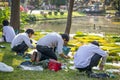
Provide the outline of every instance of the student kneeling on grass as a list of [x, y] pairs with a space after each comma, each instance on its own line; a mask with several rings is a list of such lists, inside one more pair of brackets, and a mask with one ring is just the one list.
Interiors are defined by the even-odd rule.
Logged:
[[62, 49], [64, 44], [68, 44], [67, 43], [69, 40], [69, 36], [66, 34], [59, 34], [55, 32], [53, 32], [48, 34], [42, 38], [38, 40], [36, 48], [38, 52], [38, 54], [36, 60], [35, 59], [35, 55], [37, 54], [33, 54], [32, 57], [32, 61], [34, 61], [38, 62], [42, 60], [50, 59], [54, 59], [57, 60], [57, 57], [55, 53], [55, 49], [57, 49], [59, 55], [62, 57], [67, 59], [71, 57], [67, 56], [66, 54], [65, 56]]
[[24, 52], [29, 48], [35, 49], [36, 48], [32, 45], [32, 41], [30, 39], [34, 33], [34, 30], [32, 29], [28, 29], [24, 32], [26, 33], [20, 33], [17, 35], [16, 35], [11, 44], [11, 48], [13, 52], [14, 51], [19, 55], [24, 55]]
[[95, 66], [97, 66], [101, 58], [102, 58], [102, 60], [99, 66], [100, 70], [103, 70], [104, 65], [106, 61], [107, 55], [108, 54], [99, 47], [99, 43], [96, 41], [94, 41], [89, 44], [87, 45], [84, 45], [80, 47], [79, 48], [74, 56], [74, 64], [75, 66], [80, 72], [85, 71], [86, 71], [87, 75], [89, 76], [92, 72], [92, 68]]
[[11, 43], [16, 34], [15, 33], [15, 32], [12, 26], [9, 25], [9, 21], [7, 20], [3, 20], [2, 25], [3, 23], [3, 29], [2, 33], [3, 31], [2, 36], [5, 42], [10, 42]]

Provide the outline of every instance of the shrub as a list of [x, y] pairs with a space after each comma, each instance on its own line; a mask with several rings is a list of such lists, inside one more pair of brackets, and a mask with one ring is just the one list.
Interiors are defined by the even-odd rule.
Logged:
[[49, 15], [52, 15], [52, 12], [48, 12]]
[[119, 56], [118, 53], [110, 52], [109, 51], [109, 56]]
[[8, 7], [4, 7], [6, 8], [0, 9], [0, 25], [3, 25], [1, 24], [4, 19], [9, 19], [10, 17], [10, 8]]
[[114, 36], [111, 38], [115, 40], [115, 42], [120, 42], [120, 37]]
[[54, 15], [57, 15], [59, 13], [56, 11], [55, 10]]
[[60, 15], [64, 15], [64, 12], [60, 12]]
[[34, 15], [28, 15], [26, 19], [26, 21], [36, 21], [36, 16]]
[[120, 58], [119, 56], [110, 56], [107, 58], [107, 62], [111, 62], [116, 61], [116, 62], [120, 60], [119, 58]]

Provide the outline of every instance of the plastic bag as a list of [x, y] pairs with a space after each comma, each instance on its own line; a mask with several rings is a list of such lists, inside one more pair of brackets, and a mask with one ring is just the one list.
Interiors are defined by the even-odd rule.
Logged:
[[20, 65], [19, 67], [23, 69], [21, 70], [25, 70], [38, 71], [43, 71], [43, 68], [40, 66], [34, 66], [30, 65], [32, 66]]
[[13, 67], [9, 66], [4, 63], [0, 62], [0, 71], [5, 72], [10, 72], [14, 71]]

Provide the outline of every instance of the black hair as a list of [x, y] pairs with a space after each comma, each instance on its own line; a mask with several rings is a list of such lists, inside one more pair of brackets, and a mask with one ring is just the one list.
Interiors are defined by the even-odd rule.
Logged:
[[25, 32], [29, 34], [32, 33], [30, 34], [34, 34], [34, 30], [32, 29], [27, 29]]
[[3, 26], [8, 26], [9, 25], [9, 21], [7, 20], [3, 20], [2, 22]]
[[97, 46], [100, 46], [98, 41], [92, 41], [91, 43]]
[[67, 34], [60, 34], [64, 40], [65, 39], [67, 41], [69, 41], [69, 35]]

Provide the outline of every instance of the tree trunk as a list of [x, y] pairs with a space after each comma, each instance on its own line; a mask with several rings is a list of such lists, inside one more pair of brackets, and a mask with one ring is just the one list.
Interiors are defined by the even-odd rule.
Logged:
[[74, 0], [69, 0], [69, 6], [68, 10], [67, 23], [65, 31], [65, 33], [69, 35], [71, 27], [72, 18], [72, 14], [74, 2]]
[[19, 34], [20, 26], [20, 0], [10, 0], [12, 1], [11, 8], [11, 13], [10, 24], [14, 29], [17, 35], [18, 32]]

